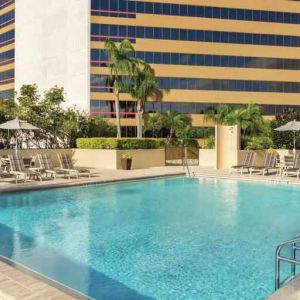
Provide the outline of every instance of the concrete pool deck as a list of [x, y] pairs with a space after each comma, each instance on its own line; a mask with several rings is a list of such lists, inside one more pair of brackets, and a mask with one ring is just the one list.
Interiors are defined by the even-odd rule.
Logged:
[[[42, 182], [34, 181], [29, 181], [25, 183], [15, 184], [13, 180], [0, 181], [0, 193], [19, 192], [33, 190], [82, 185], [108, 183], [113, 182], [172, 176], [181, 176], [186, 174], [186, 170], [181, 166], [171, 167], [161, 167], [139, 170], [124, 171], [122, 170], [93, 170], [91, 178], [70, 179], [59, 178], [55, 180], [47, 180]], [[43, 299], [59, 300], [80, 299], [84, 298], [78, 297], [54, 284], [32, 275], [24, 271], [9, 265], [0, 260], [0, 300], [17, 300], [22, 299], [26, 300]], [[280, 177], [275, 174], [266, 176], [231, 173], [228, 171], [219, 171], [208, 168], [190, 167], [190, 172], [193, 177], [195, 175], [200, 178], [217, 178], [235, 180], [241, 180], [267, 182], [274, 184], [280, 183], [287, 184], [300, 184], [300, 180], [290, 177]], [[291, 282], [291, 286], [280, 289], [277, 293], [272, 295], [268, 300], [279, 300], [283, 299], [288, 300], [300, 299], [300, 278], [297, 281]]]

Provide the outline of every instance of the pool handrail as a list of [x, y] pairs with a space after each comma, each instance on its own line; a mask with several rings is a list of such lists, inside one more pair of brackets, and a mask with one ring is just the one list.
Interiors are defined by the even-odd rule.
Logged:
[[[275, 291], [279, 289], [282, 286], [280, 278], [280, 266], [281, 266], [280, 262], [282, 261], [291, 264], [291, 272], [290, 277], [289, 277], [282, 283], [285, 283], [295, 278], [296, 274], [296, 265], [300, 265], [300, 260], [297, 260], [296, 255], [297, 251], [300, 251], [300, 246], [296, 245], [300, 242], [300, 236], [297, 236], [296, 238], [285, 241], [280, 244], [276, 247], [275, 264]], [[281, 252], [286, 246], [291, 246], [291, 257], [281, 256]]]

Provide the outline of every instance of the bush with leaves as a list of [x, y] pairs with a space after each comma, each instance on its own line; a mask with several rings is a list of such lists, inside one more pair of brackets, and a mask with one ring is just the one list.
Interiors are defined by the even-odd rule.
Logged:
[[203, 149], [214, 149], [215, 147], [215, 136], [212, 135], [210, 136], [209, 137], [205, 139], [203, 147]]
[[273, 143], [272, 138], [265, 136], [257, 136], [249, 138], [245, 144], [245, 149], [250, 150], [260, 150], [273, 148]]
[[252, 138], [257, 137], [271, 137], [271, 129], [269, 121], [264, 120], [261, 110], [260, 106], [256, 104], [252, 104], [242, 105], [240, 107], [232, 108], [225, 104], [223, 104], [218, 107], [217, 111], [211, 111], [207, 112], [205, 116], [205, 120], [210, 120], [214, 121], [217, 125], [239, 125], [241, 129], [241, 145], [243, 150], [247, 146], [247, 142]]
[[[31, 134], [24, 133], [22, 136], [22, 142], [37, 148], [66, 148], [75, 146], [76, 138], [80, 137], [101, 136], [107, 137], [111, 136], [115, 136], [116, 132], [115, 128], [101, 117], [96, 117], [90, 116], [86, 113], [80, 111], [75, 108], [64, 109], [62, 106], [64, 102], [64, 92], [63, 88], [54, 87], [47, 91], [41, 96], [36, 85], [25, 85], [21, 87], [19, 95], [17, 95], [17, 100], [15, 103], [13, 94], [6, 100], [0, 100], [0, 119], [2, 123], [16, 117], [29, 122], [40, 129]], [[7, 131], [1, 131], [2, 141], [8, 146]]]

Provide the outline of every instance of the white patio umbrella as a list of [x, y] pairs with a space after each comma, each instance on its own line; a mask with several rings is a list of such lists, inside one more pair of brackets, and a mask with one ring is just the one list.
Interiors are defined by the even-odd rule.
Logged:
[[[21, 130], [19, 131], [26, 130], [30, 130], [28, 131], [34, 130], [38, 130], [39, 128], [31, 124], [26, 121], [20, 120], [17, 118], [13, 119], [15, 120], [11, 120], [6, 122], [2, 124], [0, 124], [0, 129], [7, 129], [9, 134], [9, 130]], [[16, 152], [17, 154], [18, 146], [18, 139], [16, 139]]]
[[299, 122], [295, 120], [290, 122], [289, 122], [286, 124], [275, 129], [277, 131], [292, 131], [294, 135], [293, 148], [293, 154], [295, 159], [296, 147], [296, 131], [300, 131], [300, 122]]

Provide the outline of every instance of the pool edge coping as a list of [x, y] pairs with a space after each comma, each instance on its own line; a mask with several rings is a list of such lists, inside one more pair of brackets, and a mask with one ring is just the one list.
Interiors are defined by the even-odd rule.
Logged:
[[2, 255], [0, 255], [0, 261], [11, 267], [28, 275], [36, 279], [37, 280], [42, 282], [66, 294], [67, 295], [79, 300], [95, 300], [95, 299], [82, 293], [81, 292], [70, 287], [53, 279], [34, 270], [22, 264], [8, 258]]
[[126, 178], [107, 179], [103, 180], [99, 178], [96, 180], [88, 180], [76, 182], [78, 181], [74, 180], [70, 182], [61, 182], [56, 184], [42, 185], [35, 185], [29, 186], [31, 185], [16, 186], [5, 188], [0, 189], [0, 194], [7, 194], [25, 192], [55, 189], [71, 187], [88, 186], [107, 184], [114, 183], [120, 183], [127, 182], [144, 180], [151, 179], [156, 179], [171, 177], [186, 176], [186, 174], [183, 170], [183, 172], [176, 172], [168, 174], [147, 175], [143, 176], [137, 176]]

